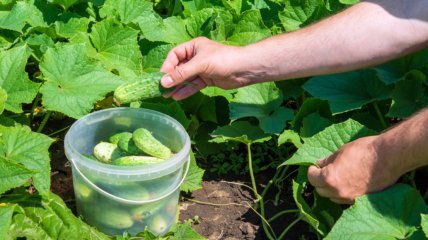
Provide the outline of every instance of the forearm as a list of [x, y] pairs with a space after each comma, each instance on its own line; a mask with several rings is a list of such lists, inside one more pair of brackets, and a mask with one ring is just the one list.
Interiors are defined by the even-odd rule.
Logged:
[[378, 138], [379, 154], [388, 161], [395, 165], [399, 175], [417, 168], [428, 164], [428, 108], [419, 113], [386, 132], [381, 134]]
[[254, 71], [254, 77], [255, 81], [279, 80], [340, 72], [376, 65], [428, 46], [428, 0], [386, 0], [359, 3], [332, 17], [295, 32], [279, 35], [245, 47], [244, 56], [247, 62], [246, 68]]

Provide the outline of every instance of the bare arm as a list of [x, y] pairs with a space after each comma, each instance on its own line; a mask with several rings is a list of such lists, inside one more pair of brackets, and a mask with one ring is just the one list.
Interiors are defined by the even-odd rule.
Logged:
[[[401, 0], [388, 0], [384, 1], [368, 1], [357, 4], [338, 14], [318, 23], [293, 33], [280, 35], [249, 46], [248, 54], [258, 56], [257, 61], [267, 61], [267, 70], [263, 79], [270, 80], [276, 80], [341, 72], [376, 65], [401, 56], [428, 46], [428, 1], [420, 0], [415, 1]], [[253, 63], [256, 69], [257, 63]]]
[[178, 46], [170, 52], [161, 70], [168, 73], [161, 83], [166, 87], [176, 86], [185, 81], [191, 81], [195, 83], [180, 87], [172, 94], [175, 99], [181, 99], [189, 96], [206, 86], [213, 85], [226, 89], [239, 87], [263, 81], [280, 80], [346, 71], [374, 65], [393, 59], [428, 46], [428, 0], [386, 0], [384, 1], [368, 1], [357, 4], [336, 15], [298, 31], [275, 36], [245, 47], [235, 47], [219, 44], [207, 39], [199, 38]]

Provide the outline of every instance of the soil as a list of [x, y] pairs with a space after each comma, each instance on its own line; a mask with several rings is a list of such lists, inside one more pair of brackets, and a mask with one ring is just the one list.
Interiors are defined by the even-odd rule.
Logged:
[[[249, 184], [249, 176], [220, 176], [206, 172], [204, 179], [202, 189], [195, 191], [191, 194], [182, 197], [180, 204], [180, 221], [189, 219], [193, 219], [193, 227], [199, 233], [210, 240], [240, 240], [267, 239], [263, 231], [259, 217], [249, 206], [254, 204], [254, 198], [250, 190], [241, 184]], [[51, 188], [53, 192], [61, 196], [67, 205], [76, 213], [73, 189], [71, 167], [64, 154], [63, 147], [63, 138], [57, 140], [50, 150], [51, 154], [52, 184]], [[268, 218], [285, 209], [296, 209], [292, 198], [291, 187], [284, 189], [280, 197], [280, 204], [276, 207], [271, 201], [266, 204], [267, 219]], [[309, 226], [304, 222], [300, 222], [294, 226], [286, 236], [285, 239], [298, 239], [304, 236], [304, 239], [317, 239], [316, 236], [309, 231]], [[278, 236], [297, 216], [295, 214], [289, 214], [281, 217], [274, 221], [272, 227]], [[266, 171], [256, 177], [257, 181], [263, 184], [273, 176], [273, 172]], [[273, 199], [274, 195], [267, 197]]]

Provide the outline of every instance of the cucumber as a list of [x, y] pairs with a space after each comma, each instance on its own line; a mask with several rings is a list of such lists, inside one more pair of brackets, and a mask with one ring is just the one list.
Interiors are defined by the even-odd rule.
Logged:
[[149, 73], [142, 76], [142, 78], [137, 81], [133, 82], [128, 82], [121, 85], [114, 91], [114, 99], [117, 105], [124, 104], [141, 100], [163, 96], [161, 95], [169, 90], [164, 88], [160, 85], [160, 81], [164, 74], [165, 73], [159, 72], [154, 73]]
[[128, 132], [119, 132], [121, 133], [117, 133], [111, 136], [110, 135], [109, 142], [113, 144], [118, 144], [119, 141], [122, 137], [129, 136], [129, 133], [132, 137], [132, 133]]
[[131, 215], [127, 212], [122, 210], [110, 207], [111, 208], [105, 209], [101, 211], [96, 211], [96, 221], [106, 226], [106, 227], [118, 229], [124, 229], [129, 228], [134, 224], [134, 220], [133, 220]]
[[76, 193], [76, 198], [80, 199], [81, 200], [86, 200], [90, 199], [90, 198], [93, 193], [92, 189], [87, 185], [79, 180], [76, 179], [76, 180], [73, 185], [74, 185], [75, 195]]
[[133, 133], [133, 140], [136, 146], [140, 149], [147, 154], [157, 158], [166, 159], [170, 158], [172, 154], [171, 150], [160, 142], [155, 138], [152, 135], [148, 130], [143, 128], [138, 128], [140, 129], [136, 129]]
[[167, 219], [163, 216], [159, 214], [150, 219], [150, 220], [147, 227], [153, 232], [157, 234], [161, 234], [167, 231], [169, 226]]
[[118, 148], [116, 144], [114, 144], [106, 142], [99, 142], [94, 148], [94, 155], [100, 162], [107, 163], [111, 163], [113, 159], [114, 159], [118, 158], [124, 155], [122, 151]]
[[132, 138], [133, 138], [133, 134], [129, 132], [125, 132], [127, 133], [122, 134], [119, 139], [117, 144], [119, 148], [132, 155], [140, 155], [145, 153], [137, 147], [134, 142]]
[[162, 162], [164, 161], [164, 159], [156, 158], [157, 157], [143, 156], [125, 156], [113, 160], [112, 163], [113, 165], [126, 166], [146, 165], [151, 164]]
[[160, 212], [163, 207], [163, 204], [161, 203], [151, 203], [147, 204], [144, 204], [135, 208], [131, 209], [132, 216], [135, 221], [142, 221], [142, 222], [146, 221], [155, 214]]

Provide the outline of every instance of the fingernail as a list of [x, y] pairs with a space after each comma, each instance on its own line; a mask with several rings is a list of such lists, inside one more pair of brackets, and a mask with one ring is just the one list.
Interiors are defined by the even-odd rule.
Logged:
[[171, 77], [169, 76], [164, 77], [161, 81], [162, 85], [166, 87], [171, 86], [173, 83], [173, 81]]

